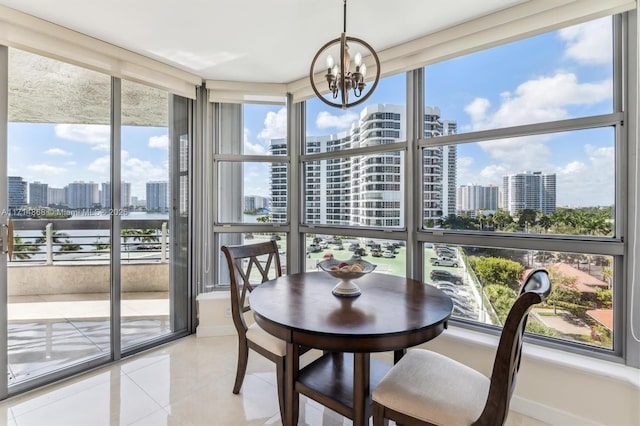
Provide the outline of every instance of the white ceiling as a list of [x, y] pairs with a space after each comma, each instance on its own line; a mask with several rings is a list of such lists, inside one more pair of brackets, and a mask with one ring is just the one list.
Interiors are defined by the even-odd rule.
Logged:
[[[110, 0], [106, 1], [70, 0], [0, 0], [1, 4], [193, 73], [205, 79], [281, 83], [288, 83], [306, 76], [315, 53], [327, 41], [339, 37], [343, 26], [343, 0]], [[349, 0], [347, 14], [347, 35], [366, 40], [377, 52], [429, 34], [529, 0]]]

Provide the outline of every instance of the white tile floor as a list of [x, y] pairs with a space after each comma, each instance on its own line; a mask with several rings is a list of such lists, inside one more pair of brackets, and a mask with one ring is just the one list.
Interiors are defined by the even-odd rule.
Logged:
[[[241, 393], [234, 396], [231, 391], [235, 376], [236, 354], [236, 336], [199, 338], [191, 336], [162, 347], [36, 391], [14, 397], [0, 403], [0, 425], [83, 426], [116, 425], [228, 426], [239, 425], [281, 425], [275, 383], [274, 364], [255, 353], [251, 354], [247, 373]], [[349, 425], [350, 421], [314, 402], [301, 397], [300, 425]], [[508, 426], [543, 426], [540, 422], [512, 412], [507, 421]]]

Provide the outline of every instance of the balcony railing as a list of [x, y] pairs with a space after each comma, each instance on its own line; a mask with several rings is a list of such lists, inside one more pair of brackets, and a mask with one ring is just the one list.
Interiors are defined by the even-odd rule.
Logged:
[[[110, 220], [44, 219], [14, 219], [13, 250], [12, 263], [35, 263], [51, 265], [55, 262], [72, 262], [109, 261], [111, 251]], [[135, 219], [121, 221], [122, 231], [120, 237], [121, 251], [121, 259], [130, 262], [158, 261], [165, 264], [168, 260], [169, 252], [169, 232], [167, 219]]]

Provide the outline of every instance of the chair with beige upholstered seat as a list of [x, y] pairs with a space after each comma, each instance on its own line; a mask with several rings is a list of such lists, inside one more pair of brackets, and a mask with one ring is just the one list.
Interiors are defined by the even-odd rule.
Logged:
[[271, 279], [282, 276], [282, 271], [277, 244], [274, 240], [266, 242], [246, 245], [222, 246], [222, 250], [226, 257], [230, 276], [232, 318], [239, 337], [237, 370], [233, 393], [239, 393], [244, 379], [248, 362], [248, 351], [251, 349], [276, 363], [277, 387], [281, 415], [284, 414], [285, 357], [286, 349], [285, 342], [266, 332], [255, 323], [248, 326], [244, 315], [252, 309], [248, 304], [247, 296], [257, 285]]
[[519, 296], [512, 306], [503, 327], [494, 362], [491, 379], [475, 370], [450, 358], [428, 350], [420, 349], [410, 350], [387, 374], [373, 392], [373, 413], [375, 426], [387, 424], [389, 419], [403, 425], [439, 425], [443, 426], [470, 425], [503, 425], [506, 418], [520, 363], [523, 335], [529, 312], [532, 306], [543, 301], [552, 290], [548, 274], [544, 269], [537, 269], [528, 275], [520, 291]]

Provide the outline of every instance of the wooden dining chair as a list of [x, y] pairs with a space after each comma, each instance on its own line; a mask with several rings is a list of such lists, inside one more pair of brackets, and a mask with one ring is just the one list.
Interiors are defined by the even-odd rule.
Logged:
[[266, 332], [254, 322], [248, 326], [244, 315], [251, 310], [248, 301], [248, 294], [259, 284], [274, 278], [282, 276], [281, 262], [276, 241], [244, 245], [222, 246], [221, 249], [226, 258], [230, 275], [231, 307], [232, 319], [238, 335], [238, 355], [236, 376], [233, 390], [233, 394], [238, 394], [242, 386], [247, 367], [249, 348], [276, 363], [276, 371], [277, 389], [281, 415], [285, 414], [284, 405], [285, 361], [286, 345], [284, 341]]
[[373, 392], [373, 425], [378, 426], [388, 424], [388, 418], [401, 425], [487, 425], [494, 426], [504, 424], [509, 408], [510, 399], [516, 384], [516, 378], [520, 364], [523, 334], [526, 326], [528, 314], [531, 308], [545, 299], [552, 289], [547, 270], [537, 269], [528, 274], [517, 298], [510, 310], [503, 327], [494, 362], [492, 374], [490, 378], [467, 366], [443, 355], [424, 349], [411, 349], [386, 375]]

